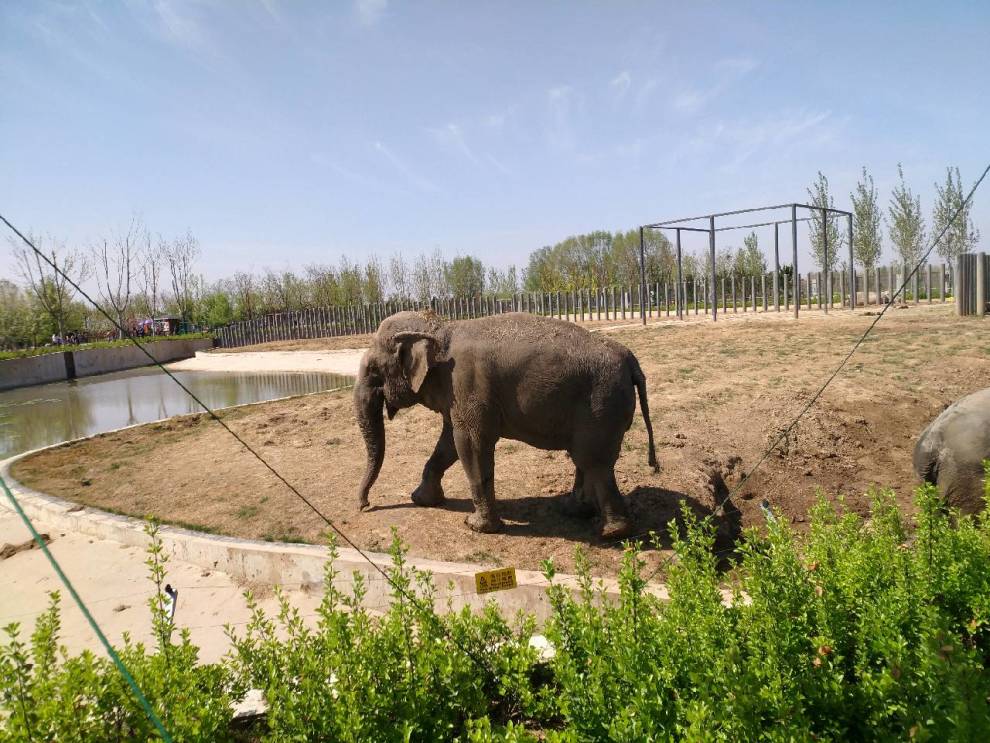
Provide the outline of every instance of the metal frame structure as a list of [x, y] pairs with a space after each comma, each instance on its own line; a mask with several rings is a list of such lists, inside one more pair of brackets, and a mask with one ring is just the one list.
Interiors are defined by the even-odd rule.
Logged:
[[[792, 260], [792, 274], [794, 278], [794, 316], [799, 317], [800, 301], [800, 288], [797, 245], [797, 223], [810, 221], [820, 218], [824, 226], [831, 213], [847, 217], [848, 232], [851, 309], [856, 307], [856, 279], [853, 249], [853, 225], [851, 212], [830, 207], [820, 207], [795, 202], [791, 203], [743, 209], [686, 218], [656, 222], [640, 226], [640, 298], [646, 296], [645, 248], [644, 235], [646, 230], [666, 230], [675, 232], [678, 274], [678, 298], [683, 277], [682, 273], [681, 232], [700, 232], [709, 234], [709, 243], [711, 271], [710, 296], [713, 322], [717, 320], [716, 232], [767, 226], [774, 226], [774, 275], [773, 282], [775, 307], [778, 301], [780, 267], [779, 252], [779, 225], [791, 224]], [[788, 208], [792, 211], [790, 219], [769, 221], [751, 224], [716, 227], [716, 218]], [[827, 227], [824, 231], [824, 254], [826, 266], [828, 262], [828, 232]], [[831, 271], [827, 271], [826, 290], [830, 299], [832, 295]], [[807, 209], [812, 215], [798, 219], [797, 209]], [[640, 300], [641, 321], [646, 324], [645, 304]], [[708, 227], [695, 227], [689, 223], [707, 221]], [[823, 308], [828, 312], [828, 305]]]

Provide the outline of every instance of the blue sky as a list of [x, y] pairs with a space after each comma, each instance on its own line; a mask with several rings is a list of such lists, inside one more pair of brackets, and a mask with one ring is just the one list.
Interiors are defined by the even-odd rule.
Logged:
[[[301, 268], [305, 263], [439, 249], [448, 255], [470, 253], [494, 264], [524, 263], [529, 251], [574, 233], [749, 206], [801, 200], [819, 168], [829, 176], [842, 208], [863, 165], [873, 173], [885, 204], [900, 161], [928, 211], [946, 165], [958, 165], [968, 185], [990, 160], [987, 31], [990, 27], [990, 3], [811, 3], [396, 2], [389, 0], [325, 3], [278, 0], [127, 0], [122, 2], [9, 0], [0, 5], [0, 211], [23, 228], [60, 235], [80, 247], [139, 213], [152, 230], [170, 234], [192, 230], [203, 246], [202, 272], [213, 279], [238, 269]], [[978, 195], [973, 218], [990, 238], [990, 185]], [[0, 276], [12, 273], [9, 251], [2, 250]]]

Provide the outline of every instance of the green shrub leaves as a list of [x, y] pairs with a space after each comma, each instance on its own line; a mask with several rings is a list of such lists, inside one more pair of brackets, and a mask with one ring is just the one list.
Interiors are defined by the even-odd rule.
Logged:
[[[241, 635], [228, 627], [232, 650], [221, 664], [200, 667], [186, 632], [175, 635], [157, 593], [152, 608], [156, 648], [126, 642], [121, 655], [176, 740], [230, 740], [231, 705], [251, 687], [263, 690], [270, 712], [248, 738], [262, 740], [422, 741], [773, 740], [989, 740], [987, 657], [990, 652], [990, 516], [964, 517], [947, 512], [933, 488], [918, 489], [915, 516], [908, 522], [889, 492], [877, 492], [867, 519], [821, 497], [806, 535], [797, 536], [779, 519], [747, 534], [731, 572], [719, 573], [712, 528], [684, 508], [674, 541], [675, 557], [667, 568], [669, 599], [660, 599], [647, 583], [636, 551], [627, 549], [619, 576], [620, 596], [606, 596], [581, 557], [578, 595], [556, 583], [552, 563], [545, 564], [553, 615], [541, 629], [555, 651], [543, 657], [529, 639], [538, 629], [532, 617], [503, 618], [496, 609], [432, 612], [438, 598], [431, 576], [409, 566], [398, 539], [393, 540], [390, 602], [376, 611], [366, 608], [368, 588], [361, 576], [341, 577], [329, 561], [316, 622], [307, 622], [281, 594], [277, 616], [266, 615], [248, 595], [254, 616]], [[0, 653], [0, 740], [125, 740], [153, 738], [154, 732], [109, 663], [86, 653], [71, 658], [57, 646], [60, 607], [54, 594], [48, 611], [38, 619], [29, 644], [21, 641], [17, 625], [5, 627], [8, 638]], [[165, 556], [152, 526], [148, 569], [159, 590], [165, 578]]]

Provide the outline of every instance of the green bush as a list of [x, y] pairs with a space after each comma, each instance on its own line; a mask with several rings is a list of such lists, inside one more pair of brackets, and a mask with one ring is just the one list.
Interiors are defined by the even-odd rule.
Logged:
[[[20, 639], [16, 622], [3, 628], [8, 640], [0, 650], [0, 741], [139, 741], [158, 739], [156, 731], [112, 662], [87, 651], [71, 658], [58, 643], [60, 620], [59, 594], [52, 592], [48, 609], [36, 622], [29, 649]], [[175, 741], [222, 741], [231, 739], [232, 704], [244, 697], [244, 691], [227, 665], [198, 665], [198, 649], [190, 642], [188, 630], [180, 630], [178, 642], [173, 641], [173, 626], [165, 610], [163, 588], [167, 560], [155, 524], [149, 524], [147, 530], [150, 540], [147, 563], [156, 592], [149, 600], [156, 643], [152, 651], [126, 636], [118, 655]]]
[[[718, 572], [712, 528], [684, 509], [668, 572], [668, 600], [651, 593], [636, 551], [627, 550], [619, 573], [620, 597], [605, 597], [579, 555], [580, 592], [576, 596], [554, 581], [553, 564], [547, 563], [552, 614], [543, 629], [556, 651], [545, 664], [528, 643], [536, 622], [522, 614], [509, 623], [491, 605], [484, 611], [433, 612], [436, 592], [430, 576], [410, 568], [398, 540], [392, 545], [391, 605], [379, 615], [363, 608], [368, 586], [357, 574], [347, 595], [337, 588], [342, 579], [329, 562], [315, 628], [282, 596], [277, 616], [269, 616], [250, 600], [254, 617], [241, 636], [228, 627], [232, 651], [218, 666], [198, 667], [187, 637], [174, 645], [157, 609], [155, 631], [167, 631], [153, 652], [128, 644], [122, 655], [177, 740], [223, 740], [229, 729], [229, 704], [250, 687], [263, 690], [270, 706], [267, 720], [253, 734], [260, 740], [430, 741], [765, 740], [989, 740], [990, 516], [964, 517], [946, 511], [933, 488], [917, 490], [917, 516], [907, 522], [889, 492], [877, 492], [868, 519], [819, 499], [807, 534], [800, 537], [778, 520], [747, 534], [731, 572]], [[35, 629], [30, 648], [15, 640], [1, 651], [3, 740], [54, 739], [115, 740], [154, 736], [113, 667], [87, 653], [73, 659], [55, 651], [59, 610], [56, 601]], [[149, 563], [158, 584], [164, 576], [160, 555]]]

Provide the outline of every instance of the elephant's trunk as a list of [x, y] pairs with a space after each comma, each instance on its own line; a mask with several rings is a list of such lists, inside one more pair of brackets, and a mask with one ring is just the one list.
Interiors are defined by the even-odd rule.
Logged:
[[369, 506], [369, 492], [377, 478], [383, 462], [385, 451], [385, 436], [383, 415], [384, 393], [381, 387], [374, 387], [368, 384], [366, 377], [362, 375], [358, 378], [354, 392], [354, 399], [356, 415], [367, 449], [367, 466], [359, 490], [359, 508], [364, 509]]

